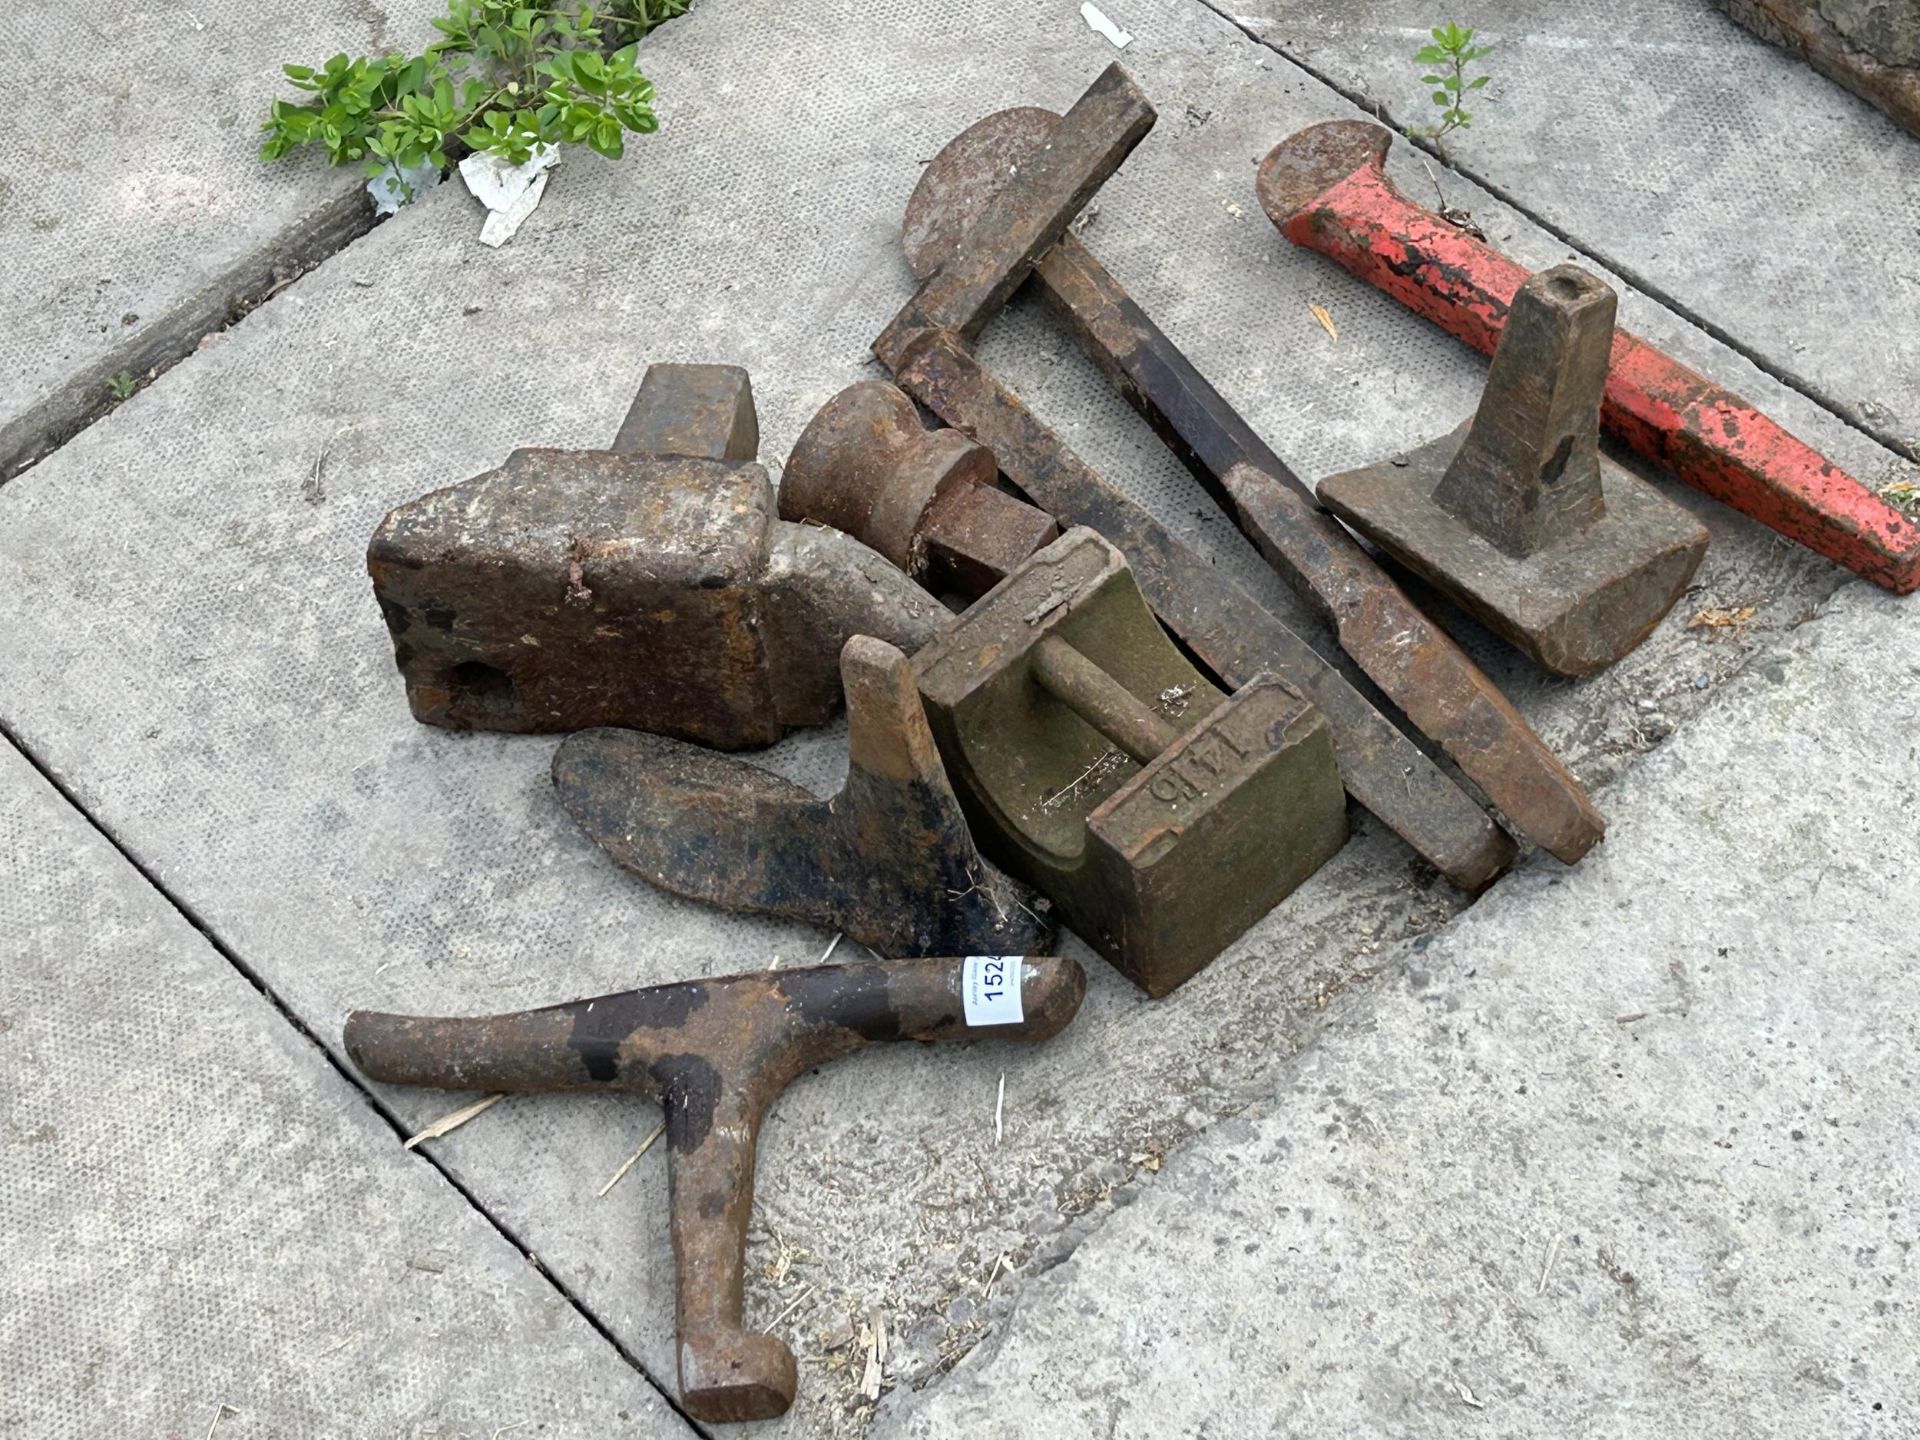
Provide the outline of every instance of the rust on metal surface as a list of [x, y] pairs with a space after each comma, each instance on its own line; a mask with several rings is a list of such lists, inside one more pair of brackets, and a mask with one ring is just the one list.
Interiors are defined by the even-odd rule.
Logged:
[[798, 1382], [795, 1358], [784, 1342], [744, 1326], [745, 1257], [759, 1128], [771, 1103], [800, 1073], [873, 1042], [1010, 1038], [1044, 1041], [1070, 1023], [1084, 994], [1085, 976], [1072, 958], [1010, 956], [911, 960], [756, 973], [675, 983], [516, 1013], [474, 1018], [431, 1018], [356, 1011], [345, 1021], [345, 1046], [356, 1067], [375, 1082], [502, 1092], [604, 1091], [636, 1094], [665, 1108], [672, 1241], [677, 1271], [678, 1366], [683, 1408], [700, 1421], [731, 1422], [770, 1418], [789, 1408]]
[[738, 462], [755, 461], [759, 447], [757, 418], [748, 371], [734, 366], [686, 364], [651, 365], [610, 448], [621, 454], [674, 455]]
[[954, 430], [924, 428], [911, 401], [895, 385], [867, 380], [844, 389], [817, 412], [793, 449], [782, 475], [778, 502], [782, 519], [831, 525], [868, 545], [938, 593], [981, 594], [1033, 552], [1058, 536], [1052, 516], [996, 488], [997, 469], [992, 453]]
[[1320, 497], [1336, 514], [1549, 670], [1569, 676], [1592, 674], [1636, 647], [1678, 599], [1705, 554], [1709, 536], [1694, 518], [1598, 453], [1599, 412], [1617, 303], [1610, 287], [1578, 267], [1563, 265], [1530, 277], [1516, 294], [1477, 412], [1463, 428], [1404, 456], [1328, 477], [1319, 486]]
[[[1373, 682], [1480, 787], [1516, 830], [1564, 860], [1576, 860], [1601, 837], [1605, 825], [1572, 774], [1458, 646], [1427, 618], [1338, 523], [1319, 508], [1308, 489], [1125, 291], [1080, 238], [1068, 232], [1034, 264], [1034, 283], [1082, 348], [1306, 602], [1331, 620], [1341, 647]], [[935, 273], [1004, 186], [1051, 140], [1061, 118], [1045, 108], [1023, 107], [990, 114], [947, 144], [927, 167], [907, 206], [902, 241], [916, 276]]]
[[1054, 898], [1067, 922], [1148, 995], [1164, 996], [1198, 971], [1337, 851], [1347, 836], [1344, 797], [1326, 721], [1299, 693], [1268, 674], [1254, 676], [1232, 696], [1225, 695], [1168, 640], [1144, 602], [1119, 550], [1082, 527], [1035, 554], [924, 649], [913, 661], [922, 697], [981, 844], [1002, 864]]
[[628, 730], [602, 729], [572, 734], [556, 750], [552, 770], [560, 800], [584, 830], [625, 868], [664, 890], [730, 909], [782, 915], [836, 930], [886, 956], [1046, 950], [1054, 937], [1048, 902], [981, 860], [937, 751], [906, 658], [898, 649], [866, 636], [850, 638], [841, 657], [850, 736], [849, 775], [841, 791], [825, 799], [756, 766], [692, 745]]
[[[1737, 396], [1627, 331], [1615, 329], [1601, 421], [1608, 433], [1703, 492], [1897, 594], [1920, 588], [1920, 522], [1907, 516]], [[1275, 146], [1261, 167], [1258, 190], [1265, 211], [1291, 242], [1322, 253], [1482, 352], [1492, 353], [1527, 270], [1406, 197], [1383, 173], [1391, 132], [1365, 121], [1333, 121], [1307, 128]]]
[[[1814, 70], [1874, 105], [1906, 129], [1920, 136], [1920, 13], [1911, 5], [1857, 3], [1844, 9], [1828, 0], [1714, 0], [1715, 5], [1755, 34], [1808, 63]], [[1847, 29], [1835, 21], [1853, 21]]]
[[983, 207], [977, 224], [874, 342], [874, 353], [892, 369], [916, 332], [939, 328], [971, 342], [1024, 281], [1035, 260], [1055, 243], [1075, 216], [1153, 125], [1157, 114], [1124, 69], [1115, 62], [1102, 73], [1062, 119], [1047, 146], [1031, 160], [1020, 176]]
[[1064, 524], [1089, 526], [1123, 552], [1140, 589], [1162, 623], [1227, 684], [1238, 687], [1268, 670], [1304, 695], [1326, 718], [1346, 790], [1459, 887], [1477, 894], [1512, 862], [1514, 843], [1423, 751], [1390, 723], [1336, 670], [1247, 593], [1097, 474], [952, 338], [931, 331], [905, 353], [897, 377], [906, 389], [947, 423], [989, 446], [1007, 479]]
[[416, 719], [450, 728], [560, 733], [605, 724], [654, 731], [730, 750], [771, 744], [792, 728], [823, 723], [839, 704], [838, 653], [851, 634], [876, 635], [911, 653], [945, 620], [947, 612], [894, 567], [847, 535], [777, 520], [772, 486], [762, 466], [732, 459], [755, 428], [743, 374], [723, 367], [654, 366], [623, 431], [705, 454], [519, 449], [498, 469], [400, 505], [381, 522], [369, 546], [368, 566]]

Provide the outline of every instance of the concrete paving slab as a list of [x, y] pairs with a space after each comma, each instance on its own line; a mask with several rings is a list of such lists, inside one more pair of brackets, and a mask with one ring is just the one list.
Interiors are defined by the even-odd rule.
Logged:
[[592, 1324], [443, 1178], [418, 1161], [349, 1081], [9, 744], [0, 745], [0, 1131], [0, 1432], [21, 1440], [119, 1433], [175, 1436], [410, 1435], [692, 1436], [692, 1430]]
[[[1455, 164], [1690, 316], [1886, 440], [1920, 451], [1920, 144], [1871, 106], [1737, 26], [1707, 0], [1572, 0], [1545, 6], [1529, 0], [1487, 0], [1458, 17], [1497, 48], [1482, 64], [1492, 79], [1470, 129], [1446, 137]], [[1400, 127], [1430, 123], [1435, 112], [1412, 56], [1444, 16], [1415, 0], [1313, 0], [1277, 8], [1209, 3]], [[1429, 202], [1434, 186], [1422, 174], [1409, 193]], [[1457, 181], [1442, 175], [1451, 204]]]
[[364, 0], [318, 5], [288, 0], [212, 0], [131, 7], [99, 0], [16, 0], [0, 10], [0, 42], [17, 86], [0, 131], [7, 162], [0, 183], [0, 311], [9, 321], [0, 332], [0, 482], [37, 450], [45, 433], [69, 426], [107, 395], [106, 377], [124, 371], [137, 376], [187, 350], [275, 283], [327, 254], [368, 222], [358, 173], [303, 155], [269, 166], [258, 160], [259, 128], [272, 98], [296, 96], [281, 76], [281, 64], [423, 46], [435, 37], [426, 19], [444, 8], [435, 0]]
[[[648, 361], [726, 361], [753, 370], [767, 459], [782, 457], [818, 403], [871, 369], [865, 345], [911, 290], [896, 227], [922, 162], [964, 125], [1002, 104], [1068, 105], [1114, 53], [1065, 1], [1005, 10], [710, 0], [647, 43], [664, 125], [621, 165], [570, 158], [511, 248], [481, 250], [462, 198], [437, 193], [294, 286], [0, 495], [0, 718], [330, 1044], [350, 1006], [475, 1013], [819, 954], [828, 936], [731, 918], [656, 894], [608, 866], [551, 798], [546, 739], [442, 734], [412, 724], [362, 569], [365, 539], [390, 505], [493, 465], [516, 444], [604, 444]], [[1171, 1003], [1147, 1005], [1099, 964], [1082, 1022], [1038, 1052], [863, 1053], [795, 1086], [765, 1132], [751, 1318], [779, 1315], [803, 1362], [796, 1434], [857, 1418], [859, 1366], [816, 1340], [834, 1314], [883, 1304], [898, 1338], [889, 1384], [929, 1379], [978, 1336], [977, 1304], [1065, 1251], [1115, 1183], [1249, 1097], [1394, 939], [1439, 925], [1459, 904], [1392, 839], [1368, 825], [1353, 846]], [[1277, 237], [1253, 200], [1254, 165], [1280, 134], [1353, 109], [1191, 0], [1158, 0], [1129, 13], [1127, 62], [1162, 107], [1162, 124], [1103, 193], [1088, 238], [1166, 329], [1309, 478], [1441, 433], [1473, 406], [1484, 363], [1367, 288]], [[654, 1124], [651, 1111], [583, 1100], [508, 1100], [434, 1151], [659, 1376], [671, 1382], [671, 1275], [657, 1150], [603, 1200], [595, 1192]], [[1695, 497], [1716, 538], [1694, 604], [1756, 604], [1744, 629], [1689, 631], [1680, 615], [1625, 666], [1588, 684], [1545, 683], [1502, 655], [1495, 672], [1588, 779], [1605, 779], [1687, 719], [1760, 643], [1801, 618], [1838, 582], [1835, 571]], [[1285, 613], [1293, 603], [1154, 439], [1036, 309], [1022, 302], [991, 328], [984, 352], [1092, 461]], [[1858, 465], [1887, 452], [1631, 291], [1622, 308], [1632, 322]], [[840, 740], [831, 732], [789, 742], [764, 762], [822, 788], [836, 782]], [[1478, 195], [1489, 230], [1538, 265], [1566, 247]], [[411, 1124], [453, 1102], [395, 1091], [382, 1098]], [[1001, 1073], [1008, 1077], [1004, 1139], [991, 1123]], [[1342, 338], [1326, 336], [1307, 304], [1331, 308]]]
[[1618, 830], [1576, 871], [1518, 875], [1446, 931], [1399, 948], [1373, 1002], [1357, 1004], [1279, 1076], [1270, 1097], [1196, 1141], [1053, 1272], [1029, 1284], [1001, 1330], [928, 1394], [891, 1401], [874, 1433], [889, 1437], [1324, 1435], [1887, 1436], [1920, 1432], [1920, 1329], [1913, 1298], [1920, 1149], [1912, 918], [1920, 899], [1920, 756], [1910, 719], [1920, 637], [1901, 603], [1855, 586], [1734, 683], [1715, 707], [1610, 792]]

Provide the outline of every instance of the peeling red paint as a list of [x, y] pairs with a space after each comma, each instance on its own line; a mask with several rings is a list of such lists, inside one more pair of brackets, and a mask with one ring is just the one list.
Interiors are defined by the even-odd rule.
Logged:
[[[1616, 330], [1602, 419], [1606, 431], [1703, 492], [1896, 594], [1920, 588], [1920, 526], [1739, 397], [1625, 330]], [[1270, 216], [1290, 241], [1322, 253], [1478, 350], [1491, 353], [1505, 323], [1509, 301], [1531, 272], [1406, 198], [1383, 173], [1388, 132], [1361, 122], [1335, 122], [1302, 132], [1278, 146], [1262, 169], [1261, 195]], [[1317, 174], [1324, 182], [1315, 191], [1308, 182]]]

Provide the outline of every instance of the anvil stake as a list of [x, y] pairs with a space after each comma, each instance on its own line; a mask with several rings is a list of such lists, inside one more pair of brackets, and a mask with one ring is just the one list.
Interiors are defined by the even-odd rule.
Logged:
[[1598, 454], [1599, 408], [1615, 311], [1613, 290], [1578, 266], [1562, 265], [1531, 277], [1517, 293], [1476, 414], [1455, 433], [1392, 459], [1326, 477], [1318, 485], [1319, 498], [1339, 517], [1552, 672], [1570, 676], [1591, 675], [1637, 646], [1677, 601], [1707, 550], [1709, 534], [1690, 514]]
[[491, 1017], [435, 1018], [354, 1011], [346, 1021], [344, 1043], [354, 1064], [374, 1082], [500, 1092], [603, 1091], [633, 1093], [659, 1102], [665, 1110], [672, 1243], [677, 1267], [678, 1365], [683, 1409], [700, 1421], [731, 1422], [778, 1417], [792, 1404], [798, 1380], [794, 1355], [781, 1340], [743, 1325], [746, 1235], [751, 1214], [757, 1133], [770, 1103], [800, 1073], [875, 1041], [991, 1038], [1048, 1039], [1073, 1019], [1085, 991], [1085, 974], [1067, 957], [978, 956], [842, 965], [687, 981]]
[[[1625, 330], [1615, 330], [1602, 415], [1603, 428], [1638, 453], [1667, 467], [1692, 486], [1886, 589], [1905, 595], [1920, 585], [1920, 526], [1739, 397]], [[1268, 155], [1259, 172], [1258, 195], [1270, 219], [1293, 243], [1319, 251], [1484, 353], [1492, 353], [1527, 270], [1409, 199], [1383, 173], [1391, 132], [1367, 122], [1337, 120], [1309, 127], [1284, 140]]]
[[566, 738], [554, 755], [553, 776], [561, 801], [588, 834], [626, 868], [662, 889], [722, 907], [797, 918], [841, 932], [887, 956], [1049, 949], [1053, 933], [1046, 900], [996, 871], [980, 857], [940, 759], [905, 655], [884, 641], [856, 635], [843, 648], [840, 671], [849, 714], [850, 764], [844, 788], [827, 800], [761, 768], [683, 742], [621, 729], [593, 729]]
[[[1339, 523], [1320, 509], [1308, 488], [1125, 291], [1083, 241], [1069, 232], [1034, 262], [1034, 283], [1083, 350], [1252, 541], [1292, 589], [1333, 624], [1340, 646], [1372, 681], [1485, 792], [1514, 828], [1565, 861], [1577, 860], [1602, 835], [1605, 825], [1576, 780], [1493, 683], [1440, 628], [1427, 618]], [[1025, 107], [991, 113], [948, 143], [927, 167], [908, 204], [901, 234], [911, 269], [922, 278], [937, 272], [989, 202], [1050, 145], [1062, 118], [1045, 108]]]

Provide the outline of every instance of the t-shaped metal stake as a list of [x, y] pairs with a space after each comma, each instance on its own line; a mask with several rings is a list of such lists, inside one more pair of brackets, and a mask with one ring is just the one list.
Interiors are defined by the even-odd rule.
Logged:
[[874, 1041], [1052, 1037], [1073, 1018], [1085, 991], [1085, 974], [1072, 958], [1007, 956], [865, 963], [687, 981], [492, 1017], [436, 1018], [355, 1012], [346, 1021], [344, 1042], [354, 1063], [373, 1081], [460, 1090], [628, 1092], [659, 1101], [665, 1110], [673, 1249], [676, 1257], [680, 1385], [684, 1410], [698, 1421], [731, 1422], [776, 1417], [790, 1406], [798, 1383], [794, 1355], [781, 1340], [743, 1325], [745, 1257], [758, 1131], [769, 1105], [798, 1074]]
[[1317, 492], [1328, 508], [1549, 670], [1573, 676], [1591, 674], [1635, 648], [1675, 603], [1706, 551], [1708, 533], [1687, 513], [1598, 454], [1598, 429], [1617, 305], [1611, 288], [1579, 267], [1564, 264], [1529, 278], [1516, 293], [1480, 405], [1466, 426], [1403, 457], [1325, 478]]

